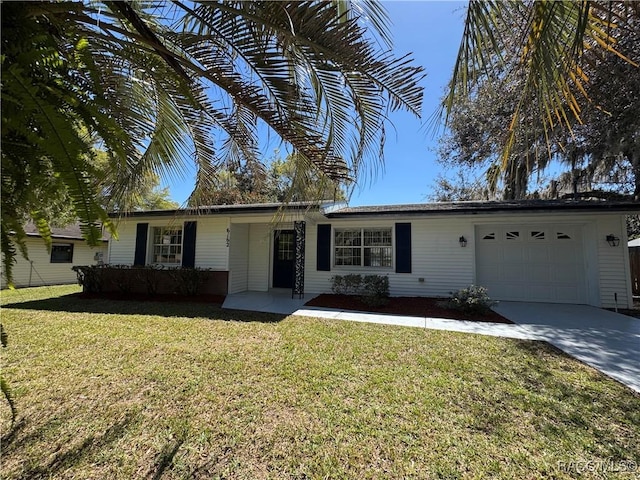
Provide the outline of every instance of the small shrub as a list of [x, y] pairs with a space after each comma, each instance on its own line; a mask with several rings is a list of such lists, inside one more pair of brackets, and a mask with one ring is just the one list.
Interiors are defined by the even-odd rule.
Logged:
[[76, 272], [78, 282], [83, 288], [83, 292], [92, 293], [97, 293], [101, 292], [103, 288], [104, 276], [103, 277], [104, 268], [101, 266], [90, 265], [92, 266], [73, 266], [72, 270]]
[[388, 303], [389, 293], [389, 280], [388, 276], [378, 275], [370, 275], [363, 277], [362, 286], [363, 284], [362, 291], [361, 300], [366, 304], [374, 307], [386, 305]]
[[388, 276], [376, 275], [370, 275], [364, 276], [357, 274], [349, 274], [344, 276], [336, 275], [331, 278], [332, 285], [331, 289], [333, 293], [344, 295], [357, 295], [364, 304], [375, 307], [384, 305], [388, 302], [389, 292], [389, 281]]
[[332, 286], [331, 288], [333, 293], [343, 295], [357, 295], [361, 294], [362, 286], [362, 276], [357, 274], [349, 274], [344, 276], [336, 275], [331, 278]]
[[210, 271], [206, 269], [197, 268], [188, 268], [180, 267], [178, 268], [173, 268], [168, 270], [171, 277], [177, 288], [177, 293], [184, 295], [192, 296], [198, 294], [202, 285], [209, 279]]
[[115, 284], [120, 292], [125, 293], [129, 293], [132, 291], [135, 278], [132, 272], [132, 269], [130, 265], [109, 265], [109, 269], [111, 270], [112, 274], [112, 280]]
[[135, 279], [146, 287], [147, 294], [152, 295], [157, 294], [162, 276], [157, 271], [164, 269], [164, 265], [148, 265], [150, 266], [137, 267], [135, 270]]
[[489, 296], [486, 288], [481, 286], [472, 285], [468, 287], [451, 293], [451, 297], [447, 302], [447, 307], [469, 313], [475, 313], [484, 314], [489, 312], [492, 306], [496, 305], [498, 302], [491, 300]]

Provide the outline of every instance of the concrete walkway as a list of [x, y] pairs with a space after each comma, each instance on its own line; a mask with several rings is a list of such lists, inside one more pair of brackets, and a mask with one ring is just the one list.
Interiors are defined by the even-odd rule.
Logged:
[[366, 312], [346, 311], [316, 307], [305, 307], [294, 312], [293, 315], [341, 320], [402, 326], [470, 333], [519, 339], [538, 339], [528, 328], [512, 324], [466, 321], [447, 319], [370, 313]]
[[246, 292], [227, 296], [222, 308], [228, 308], [321, 318], [453, 331], [518, 339], [546, 341], [570, 355], [628, 386], [640, 393], [640, 319], [630, 317], [590, 306], [557, 304], [516, 302], [501, 302], [493, 309], [516, 324], [509, 324], [465, 321], [422, 317], [378, 314], [303, 306], [311, 297], [300, 299], [291, 299], [290, 290], [271, 292]]
[[226, 295], [222, 308], [281, 314], [288, 315], [303, 307], [305, 303], [316, 295], [308, 295], [301, 299], [296, 296], [292, 299], [291, 289], [272, 289], [267, 292], [248, 291], [235, 294]]
[[291, 298], [291, 291], [273, 289], [267, 292], [257, 292], [251, 291], [227, 295], [223, 304], [222, 308], [301, 316], [393, 325], [462, 332], [521, 339], [539, 339], [528, 328], [512, 324], [489, 323], [420, 317], [379, 314], [365, 312], [347, 311], [317, 307], [304, 307], [305, 303], [316, 295], [307, 295], [304, 299]]
[[545, 340], [570, 355], [628, 386], [640, 393], [640, 319], [585, 305], [574, 305], [518, 302], [501, 302], [494, 310], [532, 332], [541, 340]]

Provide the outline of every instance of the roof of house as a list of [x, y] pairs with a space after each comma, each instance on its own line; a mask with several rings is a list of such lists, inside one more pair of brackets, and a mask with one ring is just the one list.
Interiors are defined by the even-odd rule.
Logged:
[[640, 212], [640, 202], [601, 200], [597, 201], [575, 200], [518, 200], [516, 201], [485, 201], [451, 202], [351, 207], [341, 202], [322, 201], [292, 202], [286, 204], [278, 203], [267, 203], [202, 206], [197, 208], [111, 213], [110, 217], [129, 217], [172, 216], [231, 214], [275, 213], [283, 209], [284, 212], [313, 210], [320, 211], [328, 218], [336, 218], [360, 216], [423, 215], [498, 213], [575, 211], [594, 212]]
[[[82, 234], [79, 222], [62, 227], [51, 227], [52, 238], [57, 239], [80, 240], [85, 240]], [[39, 237], [41, 236], [35, 224], [31, 223], [27, 223], [24, 228], [27, 236], [34, 237]], [[105, 242], [109, 241], [110, 236], [107, 230], [103, 230], [101, 241]]]
[[624, 201], [544, 200], [518, 200], [516, 201], [480, 201], [458, 202], [446, 202], [414, 204], [350, 207], [340, 208], [326, 214], [329, 218], [336, 218], [358, 216], [418, 215], [440, 214], [461, 214], [534, 212], [574, 211], [595, 212], [640, 212], [640, 202]]
[[318, 210], [334, 202], [328, 201], [303, 201], [301, 202], [277, 203], [265, 203], [243, 204], [202, 206], [195, 208], [143, 211], [121, 212], [113, 212], [108, 215], [113, 218], [117, 217], [166, 216], [203, 215], [222, 214], [245, 213], [275, 213], [284, 208], [284, 211], [297, 211]]

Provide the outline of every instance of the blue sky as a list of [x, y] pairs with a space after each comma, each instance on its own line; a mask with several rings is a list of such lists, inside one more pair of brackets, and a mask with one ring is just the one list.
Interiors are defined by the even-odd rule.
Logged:
[[351, 206], [424, 202], [437, 175], [443, 172], [441, 166], [437, 164], [434, 149], [437, 145], [437, 139], [424, 125], [438, 108], [444, 89], [450, 78], [462, 35], [466, 2], [438, 1], [386, 1], [385, 5], [392, 23], [391, 28], [396, 53], [401, 54], [412, 52], [416, 63], [424, 67], [428, 76], [423, 80], [424, 92], [423, 116], [421, 120], [403, 112], [396, 112], [390, 117], [396, 130], [388, 129], [385, 150], [385, 170], [379, 172], [375, 181], [356, 187], [350, 200]]
[[[438, 141], [424, 125], [437, 109], [445, 87], [450, 77], [462, 34], [465, 2], [443, 1], [394, 1], [384, 1], [390, 20], [395, 53], [399, 56], [412, 52], [416, 64], [422, 65], [428, 74], [422, 82], [424, 89], [423, 118], [419, 119], [405, 112], [395, 112], [390, 117], [393, 127], [388, 127], [385, 148], [385, 167], [361, 185], [355, 187], [349, 202], [352, 206], [365, 205], [411, 203], [424, 202], [438, 174], [443, 173], [442, 168], [436, 161], [435, 148]], [[169, 184], [172, 198], [180, 203], [184, 202], [193, 189], [194, 178], [185, 178]], [[266, 154], [270, 158], [280, 142], [274, 138]]]

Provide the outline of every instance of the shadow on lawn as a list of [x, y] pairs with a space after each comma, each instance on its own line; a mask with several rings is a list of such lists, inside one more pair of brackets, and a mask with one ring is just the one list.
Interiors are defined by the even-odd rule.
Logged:
[[148, 475], [154, 480], [159, 480], [163, 475], [166, 469], [170, 467], [173, 463], [174, 458], [180, 448], [184, 443], [186, 439], [185, 435], [178, 438], [166, 444], [157, 457], [156, 462], [154, 467], [155, 473], [153, 471]]
[[[620, 396], [624, 396], [637, 406], [637, 403], [640, 399], [640, 395], [620, 382], [600, 372], [596, 369], [575, 358], [547, 341], [539, 340], [517, 340], [515, 342], [519, 349], [534, 357], [538, 360], [535, 367], [530, 364], [521, 364], [518, 374], [527, 388], [533, 391], [551, 387], [558, 391], [559, 398], [577, 396], [589, 404], [596, 401], [601, 393], [600, 389], [607, 389], [613, 382], [620, 391], [616, 398], [622, 402]], [[555, 364], [547, 362], [549, 357], [556, 357], [560, 359], [570, 359], [575, 362], [575, 367], [570, 366], [574, 363], [563, 364], [563, 371], [571, 371], [584, 366], [590, 369], [589, 378], [589, 383], [584, 385], [568, 383], [547, 365]], [[624, 395], [628, 392], [632, 395]], [[633, 407], [633, 411], [638, 409]]]
[[39, 310], [74, 313], [115, 314], [126, 315], [150, 315], [168, 317], [206, 318], [228, 321], [274, 323], [284, 320], [288, 315], [223, 309], [217, 304], [210, 304], [198, 302], [140, 301], [83, 298], [75, 294], [45, 299], [4, 304], [1, 308], [7, 308], [29, 310]]
[[[22, 470], [17, 478], [24, 479], [54, 478], [58, 473], [62, 473], [80, 462], [86, 457], [99, 451], [116, 442], [127, 433], [127, 429], [134, 419], [130, 414], [112, 425], [103, 432], [99, 434], [88, 436], [79, 442], [67, 442], [51, 450], [56, 452], [51, 456], [43, 456], [43, 461], [39, 463], [30, 463]], [[9, 451], [18, 449], [38, 437], [48, 426], [44, 425], [29, 434], [22, 433], [27, 424], [23, 418], [9, 434], [3, 437], [2, 453], [4, 457]]]
[[[583, 366], [560, 349], [544, 341], [526, 340], [511, 340], [524, 355], [516, 355], [517, 361], [512, 361], [512, 354], [505, 359], [510, 367], [504, 369], [499, 362], [487, 368], [496, 372], [496, 378], [487, 381], [496, 382], [489, 387], [470, 388], [462, 401], [464, 408], [469, 414], [469, 428], [489, 437], [506, 435], [508, 439], [514, 423], [520, 421], [512, 412], [525, 412], [532, 426], [544, 436], [558, 443], [581, 444], [580, 448], [598, 448], [593, 452], [594, 458], [610, 458], [616, 461], [623, 461], [629, 459], [629, 445], [637, 434], [637, 427], [640, 423], [640, 395], [595, 370], [582, 372]], [[487, 409], [490, 404], [498, 404], [504, 407]], [[621, 424], [626, 431], [621, 435]]]
[[[534, 341], [522, 340], [516, 342], [517, 348], [536, 358], [535, 362], [521, 363], [514, 373], [524, 388], [545, 397], [544, 401], [529, 405], [535, 412], [540, 423], [539, 428], [543, 431], [549, 431], [556, 435], [564, 435], [567, 442], [571, 441], [571, 429], [577, 432], [588, 431], [595, 437], [595, 442], [603, 451], [602, 456], [623, 460], [628, 453], [617, 429], [605, 424], [599, 424], [603, 418], [614, 417], [617, 421], [630, 426], [640, 424], [640, 395], [619, 382], [590, 367], [582, 381], [569, 381], [561, 372], [576, 372], [585, 365], [555, 346], [545, 341]], [[563, 360], [571, 359], [571, 362], [549, 362], [551, 356]], [[578, 406], [586, 406], [582, 411]]]

